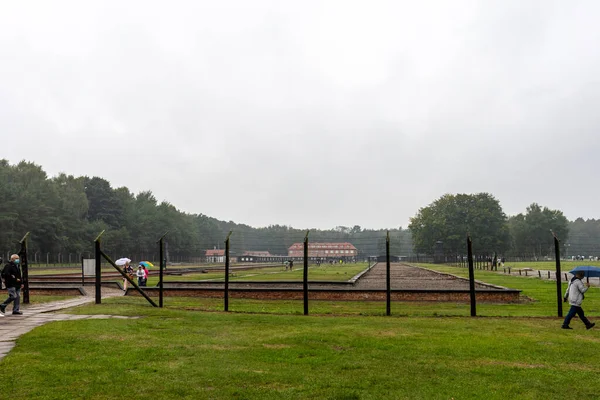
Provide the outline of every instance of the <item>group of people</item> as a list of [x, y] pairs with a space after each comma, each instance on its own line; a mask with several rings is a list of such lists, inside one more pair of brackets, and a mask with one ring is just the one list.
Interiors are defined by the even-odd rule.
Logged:
[[[128, 261], [124, 266], [124, 270], [131, 279], [134, 279], [134, 277], [137, 277], [137, 283], [140, 287], [144, 286], [145, 287], [147, 283], [147, 279], [149, 274], [147, 267], [142, 263], [139, 264], [137, 270], [135, 271]], [[124, 278], [123, 281], [123, 291], [127, 291], [128, 284], [128, 280]]]

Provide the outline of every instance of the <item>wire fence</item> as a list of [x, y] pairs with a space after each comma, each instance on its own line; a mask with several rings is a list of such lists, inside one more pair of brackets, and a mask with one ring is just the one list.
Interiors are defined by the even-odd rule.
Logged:
[[[468, 277], [461, 278], [428, 270], [427, 263], [469, 269], [468, 251], [463, 254], [450, 254], [443, 252], [425, 255], [414, 254], [410, 248], [406, 249], [403, 242], [382, 232], [345, 241], [336, 236], [320, 235], [313, 239], [309, 232], [289, 234], [284, 240], [285, 252], [269, 250], [281, 244], [281, 238], [266, 239], [246, 234], [243, 238], [237, 238], [234, 231], [218, 248], [207, 249], [199, 256], [169, 256], [164, 247], [164, 258], [160, 261], [158, 245], [155, 252], [135, 254], [106, 254], [114, 260], [128, 255], [134, 265], [140, 261], [150, 261], [158, 265], [162, 264], [171, 271], [165, 278], [143, 289], [156, 297], [159, 283], [163, 284], [167, 296], [195, 296], [213, 298], [265, 300], [303, 300], [306, 306], [308, 296], [312, 300], [367, 300], [386, 303], [388, 315], [391, 301], [423, 301], [467, 303], [473, 300], [476, 292], [481, 301], [501, 303], [519, 303], [518, 287], [511, 292], [482, 282], [473, 283], [474, 274], [469, 272]], [[543, 280], [570, 280], [568, 272], [571, 268], [584, 262], [600, 266], [600, 262], [596, 256], [573, 256], [559, 255], [564, 270], [557, 272], [556, 253], [543, 256], [532, 254], [517, 255], [486, 251], [482, 252], [473, 251], [472, 260], [473, 270], [487, 270], [510, 276], [536, 277]], [[27, 257], [30, 270], [47, 267], [80, 267], [82, 258], [95, 258], [94, 252], [45, 254], [44, 259], [39, 252], [30, 252]], [[105, 276], [106, 271], [102, 271], [102, 279], [118, 281], [121, 277]], [[253, 246], [235, 244], [242, 239]], [[101, 260], [101, 266], [108, 267], [109, 263]], [[413, 269], [414, 263], [426, 268]], [[5, 251], [7, 259], [13, 252]], [[42, 281], [37, 276], [36, 284]]]

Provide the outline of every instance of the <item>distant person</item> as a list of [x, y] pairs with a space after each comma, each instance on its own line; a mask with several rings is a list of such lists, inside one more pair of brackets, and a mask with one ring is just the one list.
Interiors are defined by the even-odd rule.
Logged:
[[142, 265], [139, 265], [138, 268], [137, 272], [136, 270], [136, 274], [138, 281], [138, 286], [143, 286], [144, 280], [144, 276], [145, 274]]
[[577, 314], [586, 327], [586, 329], [590, 329], [595, 326], [595, 323], [591, 323], [585, 316], [581, 305], [584, 298], [584, 294], [589, 288], [589, 283], [583, 283], [582, 280], [585, 275], [584, 271], [578, 271], [569, 284], [564, 296], [564, 301], [569, 303], [571, 307], [563, 322], [562, 329], [572, 329], [569, 325], [572, 318]]
[[[130, 265], [129, 262], [126, 262], [123, 269], [126, 274], [131, 278], [133, 277], [133, 269]], [[128, 285], [128, 281], [124, 276], [123, 281], [123, 290], [126, 291], [127, 291]]]
[[20, 308], [20, 293], [23, 288], [21, 271], [20, 266], [20, 258], [16, 253], [10, 256], [10, 261], [7, 263], [2, 271], [2, 277], [5, 283], [9, 296], [0, 306], [0, 313], [3, 315], [8, 304], [13, 303], [12, 315], [22, 315]]
[[289, 263], [289, 270], [292, 271], [293, 265], [293, 260], [290, 260]]
[[143, 286], [147, 286], [147, 280], [149, 275], [149, 271], [145, 265], [143, 265], [144, 275], [144, 279]]

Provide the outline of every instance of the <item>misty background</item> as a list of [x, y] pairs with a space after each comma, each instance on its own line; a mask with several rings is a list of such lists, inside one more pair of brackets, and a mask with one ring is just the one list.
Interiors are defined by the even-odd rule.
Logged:
[[305, 229], [360, 225], [365, 228], [405, 227], [418, 210], [445, 193], [492, 193], [509, 216], [522, 212], [532, 201], [562, 211], [569, 219], [598, 217], [595, 155], [600, 145], [598, 103], [598, 55], [600, 3], [589, 1], [453, 1], [376, 1], [372, 2], [328, 1], [283, 2], [279, 1], [127, 1], [1, 2], [0, 8], [0, 157], [16, 163], [24, 159], [40, 165], [52, 176], [61, 173], [104, 177], [115, 187], [126, 186], [133, 192], [150, 190], [159, 201], [167, 201], [184, 211], [256, 226], [283, 224]]

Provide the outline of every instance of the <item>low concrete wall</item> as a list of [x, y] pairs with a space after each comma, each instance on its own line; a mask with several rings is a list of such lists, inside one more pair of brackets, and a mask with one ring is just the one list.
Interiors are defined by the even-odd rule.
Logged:
[[30, 296], [50, 295], [59, 296], [82, 296], [86, 295], [85, 289], [81, 287], [70, 287], [66, 286], [56, 287], [38, 287], [30, 286], [29, 290]]
[[[457, 302], [470, 302], [469, 291], [458, 290], [433, 291], [429, 290], [391, 290], [391, 298], [395, 301], [434, 301]], [[314, 300], [372, 301], [386, 301], [386, 290], [314, 290], [309, 290], [309, 299]], [[229, 298], [236, 298], [266, 300], [303, 300], [303, 293], [301, 289], [237, 289], [229, 289]], [[223, 289], [210, 288], [164, 288], [163, 296], [168, 297], [190, 297], [213, 298], [223, 298]], [[517, 303], [520, 299], [520, 290], [480, 290], [476, 292], [477, 302], [509, 303]], [[158, 296], [159, 288], [148, 287], [143, 290], [150, 296]], [[128, 289], [126, 295], [141, 296], [136, 290]]]

